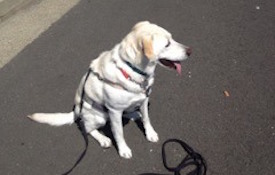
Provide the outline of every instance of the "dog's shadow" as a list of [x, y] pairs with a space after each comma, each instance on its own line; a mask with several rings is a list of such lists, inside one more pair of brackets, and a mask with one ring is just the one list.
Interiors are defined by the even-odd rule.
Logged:
[[[108, 121], [105, 126], [99, 129], [101, 132], [111, 139], [114, 146], [118, 151], [118, 148], [113, 135], [111, 130], [111, 126], [109, 121]], [[133, 117], [136, 119], [132, 120], [134, 121], [136, 125], [139, 129], [144, 135], [145, 137], [145, 130], [143, 126], [143, 124], [140, 117]], [[132, 121], [131, 117], [130, 118], [124, 117], [123, 118], [123, 127], [128, 124], [128, 123]], [[167, 174], [150, 173], [145, 173], [141, 174], [138, 175], [169, 175]], [[136, 115], [138, 114], [133, 114]]]
[[[140, 110], [139, 108], [134, 111], [130, 113], [123, 113], [122, 121], [123, 123], [123, 127], [128, 124], [131, 120], [133, 120], [144, 135], [145, 136], [146, 136], [144, 127], [143, 126], [143, 122], [142, 124]], [[105, 126], [99, 129], [104, 134], [111, 139], [113, 144], [118, 151], [118, 148], [113, 135], [111, 129], [110, 122], [108, 121]], [[148, 103], [148, 110], [149, 112], [150, 108], [151, 103], [149, 101]]]
[[[100, 132], [101, 130], [101, 132], [112, 140], [112, 142], [116, 149], [118, 149], [115, 139], [112, 133], [111, 126], [110, 122], [108, 121], [105, 126], [99, 129]], [[143, 126], [143, 124], [141, 120], [141, 118], [138, 118], [134, 120], [135, 123], [140, 130], [144, 135], [145, 137], [145, 130]], [[124, 116], [122, 121], [123, 123], [123, 127], [129, 123], [129, 122], [133, 120], [125, 117]]]

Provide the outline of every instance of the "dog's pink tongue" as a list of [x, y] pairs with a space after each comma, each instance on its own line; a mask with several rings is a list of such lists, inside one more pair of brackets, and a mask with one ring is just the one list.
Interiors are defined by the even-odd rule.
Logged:
[[182, 70], [180, 62], [175, 62], [174, 64], [177, 72], [178, 72], [179, 75], [181, 75], [181, 70]]

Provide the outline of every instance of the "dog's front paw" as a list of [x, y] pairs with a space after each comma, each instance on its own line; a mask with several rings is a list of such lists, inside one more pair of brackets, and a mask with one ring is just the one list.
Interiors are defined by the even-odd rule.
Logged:
[[146, 131], [146, 137], [148, 141], [153, 142], [158, 142], [159, 138], [158, 135], [154, 129], [150, 129]]
[[122, 145], [124, 146], [120, 146], [119, 149], [119, 155], [124, 158], [127, 159], [133, 158], [132, 157], [132, 152], [130, 148], [126, 145]]
[[112, 142], [110, 138], [106, 137], [102, 138], [100, 139], [102, 140], [98, 140], [101, 147], [106, 148], [108, 148], [112, 146]]

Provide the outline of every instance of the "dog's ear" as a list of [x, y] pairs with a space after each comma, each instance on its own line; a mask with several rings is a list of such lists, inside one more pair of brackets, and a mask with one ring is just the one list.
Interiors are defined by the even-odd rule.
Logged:
[[141, 40], [141, 46], [143, 54], [150, 60], [154, 58], [155, 56], [153, 46], [153, 37], [150, 35], [146, 35], [142, 37]]
[[151, 23], [148, 21], [143, 21], [139, 22], [136, 24], [135, 25], [132, 29], [132, 31], [137, 30], [141, 27], [145, 25], [149, 25]]

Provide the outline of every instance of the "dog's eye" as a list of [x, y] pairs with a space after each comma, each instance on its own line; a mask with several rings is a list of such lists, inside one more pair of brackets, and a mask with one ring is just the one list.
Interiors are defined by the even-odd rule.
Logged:
[[170, 46], [171, 43], [168, 39], [168, 42], [165, 47], [166, 47], [166, 48]]

